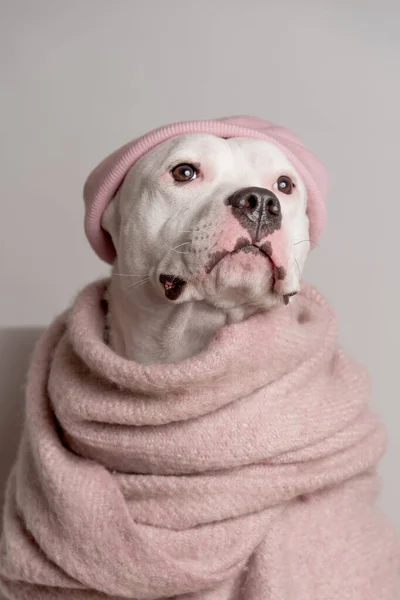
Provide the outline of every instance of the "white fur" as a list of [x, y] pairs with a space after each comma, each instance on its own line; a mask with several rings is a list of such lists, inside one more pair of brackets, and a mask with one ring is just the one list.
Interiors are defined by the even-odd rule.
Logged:
[[[274, 146], [265, 141], [243, 138], [223, 139], [207, 134], [187, 134], [168, 140], [146, 154], [130, 170], [117, 194], [106, 210], [102, 224], [112, 237], [117, 253], [109, 291], [109, 322], [111, 346], [121, 355], [145, 364], [175, 362], [180, 361], [201, 351], [220, 327], [246, 318], [257, 311], [270, 309], [282, 303], [283, 295], [298, 291], [300, 277], [309, 248], [308, 219], [306, 213], [307, 198], [304, 184], [285, 156]], [[205, 275], [205, 265], [221, 240], [228, 238], [226, 223], [231, 223], [225, 200], [236, 190], [250, 186], [266, 187], [273, 190], [280, 200], [287, 262], [286, 277], [277, 293], [272, 286], [272, 264], [266, 257], [253, 254], [226, 256], [209, 275]], [[181, 296], [175, 301], [168, 300], [159, 278], [161, 273], [174, 274], [188, 282]], [[179, 163], [192, 163], [200, 168], [200, 176], [192, 182], [177, 185], [170, 174], [171, 168]], [[273, 186], [280, 175], [289, 175], [297, 183], [294, 193], [288, 197]], [[232, 220], [232, 231], [236, 226]]]

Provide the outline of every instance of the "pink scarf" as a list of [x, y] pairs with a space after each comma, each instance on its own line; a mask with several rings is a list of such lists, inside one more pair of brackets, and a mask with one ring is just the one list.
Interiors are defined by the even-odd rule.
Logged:
[[374, 504], [380, 486], [374, 468], [385, 449], [385, 432], [368, 406], [368, 381], [363, 370], [337, 349], [335, 317], [319, 294], [306, 286], [291, 305], [222, 329], [204, 352], [177, 365], [143, 366], [119, 357], [103, 343], [104, 317], [100, 303], [107, 282], [92, 284], [80, 294], [69, 312], [56, 320], [39, 343], [28, 377], [25, 431], [8, 486], [0, 551], [0, 590], [12, 600], [157, 600], [162, 598], [192, 600], [395, 600], [399, 563], [399, 545], [395, 533]]

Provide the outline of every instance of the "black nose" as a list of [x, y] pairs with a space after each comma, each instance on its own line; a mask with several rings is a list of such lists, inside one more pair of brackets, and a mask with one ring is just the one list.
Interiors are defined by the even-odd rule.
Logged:
[[265, 188], [255, 187], [247, 187], [237, 191], [228, 198], [227, 204], [232, 206], [233, 213], [241, 223], [252, 235], [258, 241], [263, 235], [267, 235], [280, 228], [282, 220], [281, 208], [280, 203], [277, 197], [272, 191]]
[[256, 187], [247, 187], [237, 191], [228, 198], [228, 204], [235, 208], [247, 217], [250, 221], [257, 222], [261, 220], [281, 220], [281, 210], [280, 203], [276, 195], [268, 189]]

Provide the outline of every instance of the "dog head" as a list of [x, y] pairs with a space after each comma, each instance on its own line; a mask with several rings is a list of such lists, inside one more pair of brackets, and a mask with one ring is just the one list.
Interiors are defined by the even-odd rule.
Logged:
[[265, 140], [241, 137], [226, 139], [210, 134], [194, 133], [176, 136], [161, 143], [141, 157], [128, 172], [122, 184], [103, 215], [102, 226], [110, 234], [117, 254], [116, 271], [133, 277], [124, 278], [126, 293], [153, 294], [170, 303], [201, 301], [222, 309], [233, 309], [243, 305], [263, 310], [285, 302], [299, 291], [300, 277], [310, 245], [306, 185], [299, 173], [277, 146]]

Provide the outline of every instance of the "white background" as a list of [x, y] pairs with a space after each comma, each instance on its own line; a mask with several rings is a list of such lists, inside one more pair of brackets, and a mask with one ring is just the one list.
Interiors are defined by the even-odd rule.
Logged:
[[330, 174], [329, 227], [321, 243], [309, 259], [306, 276], [331, 300], [339, 316], [343, 345], [369, 368], [373, 382], [374, 402], [388, 428], [390, 445], [381, 469], [385, 483], [382, 504], [400, 530], [400, 486], [397, 467], [400, 448], [399, 370], [400, 340], [399, 310], [400, 136], [400, 3], [395, 0], [284, 0], [269, 2], [262, 0], [4, 0], [0, 2], [1, 85], [0, 138], [1, 233], [0, 238], [0, 389], [0, 492], [15, 452], [21, 419], [22, 385], [28, 359], [39, 329], [65, 308], [80, 287], [109, 270], [92, 253], [83, 235], [81, 190], [85, 177], [98, 161], [117, 147], [146, 130], [177, 120], [207, 118], [240, 113], [253, 114], [292, 128], [326, 164]]

